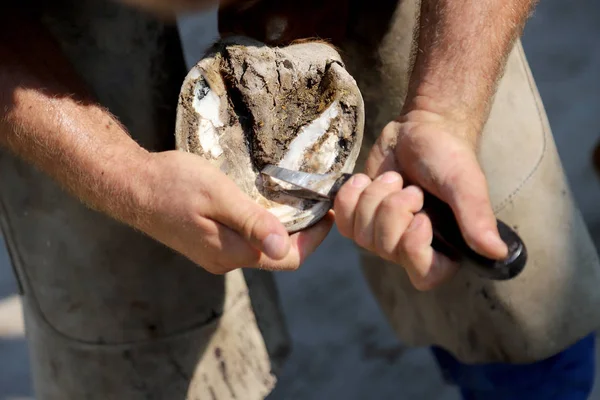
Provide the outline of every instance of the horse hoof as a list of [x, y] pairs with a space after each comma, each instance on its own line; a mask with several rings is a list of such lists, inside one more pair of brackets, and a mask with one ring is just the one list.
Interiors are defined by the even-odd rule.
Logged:
[[299, 199], [283, 193], [282, 186], [260, 174], [261, 169], [268, 164], [314, 173], [340, 173], [353, 171], [361, 146], [364, 124], [364, 106], [362, 97], [355, 81], [346, 70], [337, 51], [325, 42], [309, 41], [280, 48], [274, 48], [244, 37], [234, 37], [217, 42], [189, 72], [183, 83], [178, 104], [176, 128], [176, 149], [198, 155], [215, 165], [237, 184], [242, 191], [279, 218], [289, 232], [299, 231], [313, 225], [325, 216], [331, 206], [329, 202]]

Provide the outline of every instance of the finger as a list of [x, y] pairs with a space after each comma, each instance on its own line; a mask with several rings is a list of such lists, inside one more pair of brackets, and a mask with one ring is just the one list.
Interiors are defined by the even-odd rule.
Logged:
[[494, 214], [488, 192], [486, 179], [476, 160], [466, 161], [464, 166], [453, 171], [445, 178], [442, 190], [444, 196], [451, 207], [455, 215], [464, 238], [471, 248], [478, 253], [493, 259], [501, 259], [507, 256], [508, 249], [498, 232], [496, 218]]
[[383, 200], [377, 210], [374, 222], [374, 247], [377, 254], [386, 259], [393, 261], [396, 248], [402, 236], [413, 219], [415, 213], [421, 210], [423, 205], [423, 194], [422, 190], [414, 186], [409, 186], [401, 191], [392, 193]]
[[207, 248], [212, 250], [216, 256], [213, 261], [213, 265], [200, 265], [214, 273], [226, 273], [235, 269], [253, 265], [261, 258], [261, 252], [252, 246], [238, 233], [218, 222], [207, 220], [212, 225], [209, 229], [215, 233], [206, 234], [202, 241], [204, 246], [200, 246], [193, 250], [197, 255], [198, 260], [206, 259], [206, 254]]
[[168, 240], [162, 242], [191, 259], [194, 262], [211, 273], [218, 274], [226, 273], [234, 269], [254, 264], [259, 259], [261, 252], [252, 246], [236, 232], [220, 223], [208, 218], [201, 217], [190, 223], [184, 223], [179, 226], [184, 230], [176, 234], [168, 235]]
[[408, 208], [406, 209], [412, 213], [416, 213], [422, 210], [424, 202], [424, 193], [422, 189], [414, 185], [410, 185], [405, 187], [400, 193], [394, 195], [398, 197], [397, 201], [400, 201]]
[[205, 194], [208, 198], [209, 216], [229, 227], [236, 232], [253, 246], [275, 260], [283, 259], [288, 253], [291, 245], [288, 233], [284, 226], [275, 216], [253, 201], [238, 188], [235, 183], [226, 177], [211, 184]]
[[401, 192], [403, 183], [401, 175], [396, 172], [388, 171], [376, 178], [361, 194], [354, 213], [353, 236], [355, 242], [360, 246], [369, 250], [374, 250], [374, 221], [377, 210], [383, 200], [394, 191]]
[[438, 287], [453, 277], [458, 270], [458, 265], [450, 260], [446, 257], [438, 252], [433, 252], [433, 260], [426, 276], [420, 276], [414, 273], [413, 269], [407, 269], [407, 273], [412, 284], [418, 291], [428, 291]]
[[255, 266], [258, 268], [272, 270], [295, 270], [306, 261], [307, 257], [313, 253], [323, 241], [330, 231], [334, 221], [333, 213], [329, 212], [321, 221], [309, 228], [291, 235], [291, 247], [289, 252], [286, 257], [280, 260], [273, 260], [263, 255]]
[[353, 238], [354, 226], [354, 217], [357, 203], [364, 189], [371, 183], [371, 179], [363, 174], [356, 174], [347, 182], [341, 187], [336, 197], [334, 202], [335, 220], [339, 231], [342, 236], [349, 238]]
[[425, 214], [419, 213], [414, 217], [406, 231], [399, 242], [397, 250], [397, 257], [405, 268], [414, 287], [419, 290], [428, 290], [437, 286], [450, 277], [456, 272], [457, 266], [444, 256], [435, 252], [431, 246], [433, 233], [430, 219]]
[[395, 149], [398, 132], [398, 122], [395, 121], [390, 123], [385, 127], [373, 146], [370, 151], [365, 166], [365, 173], [372, 179], [386, 171], [398, 170], [395, 159], [394, 151]]

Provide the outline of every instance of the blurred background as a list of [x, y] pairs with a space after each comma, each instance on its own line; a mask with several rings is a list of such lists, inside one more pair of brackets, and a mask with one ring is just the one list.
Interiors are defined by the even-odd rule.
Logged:
[[[337, 399], [351, 400], [379, 399], [459, 400], [455, 389], [444, 384], [427, 349], [406, 348], [398, 342], [384, 320], [362, 278], [356, 253], [349, 243], [334, 230], [321, 247], [297, 273], [277, 274], [284, 309], [293, 339], [293, 351], [271, 400], [294, 399], [308, 400]], [[593, 169], [592, 152], [600, 136], [600, 3], [596, 0], [580, 0], [574, 3], [562, 0], [542, 0], [525, 30], [524, 46], [543, 99], [563, 162], [574, 193], [596, 242], [600, 245], [600, 180]], [[7, 253], [0, 236], [0, 400], [33, 400], [20, 304]], [[180, 21], [183, 40], [202, 37], [209, 43], [215, 27], [209, 24], [201, 31], [193, 30], [185, 19]], [[592, 399], [600, 399], [600, 390], [597, 384]], [[203, 46], [196, 39], [191, 46]]]

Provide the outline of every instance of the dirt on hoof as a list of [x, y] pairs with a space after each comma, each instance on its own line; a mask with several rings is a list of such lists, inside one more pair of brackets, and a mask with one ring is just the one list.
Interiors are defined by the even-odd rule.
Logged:
[[244, 37], [236, 37], [217, 42], [208, 53], [188, 74], [182, 86], [179, 100], [176, 130], [176, 144], [178, 149], [199, 155], [218, 167], [226, 174], [247, 194], [278, 217], [291, 233], [312, 225], [322, 218], [330, 207], [329, 203], [294, 198], [281, 191], [282, 186], [261, 175], [260, 170], [267, 164], [313, 173], [352, 172], [361, 146], [364, 122], [364, 107], [362, 97], [354, 79], [346, 71], [339, 55], [333, 47], [323, 42], [305, 42], [282, 48], [274, 48]]

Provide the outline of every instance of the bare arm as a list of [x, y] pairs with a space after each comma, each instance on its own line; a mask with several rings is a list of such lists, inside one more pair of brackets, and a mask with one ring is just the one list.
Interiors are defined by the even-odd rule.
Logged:
[[487, 118], [491, 99], [506, 62], [507, 57], [515, 41], [521, 33], [524, 25], [536, 1], [532, 0], [422, 0], [417, 55], [410, 83], [407, 110], [415, 108], [447, 116], [457, 121], [467, 121], [472, 127], [470, 134], [478, 134]]
[[13, 14], [4, 21], [6, 14], [0, 15], [0, 144], [36, 166], [54, 179], [89, 206], [138, 229], [184, 255], [211, 272], [224, 273], [236, 268], [247, 267], [282, 270], [296, 269], [327, 235], [332, 223], [331, 217], [308, 229], [290, 236], [277, 218], [245, 195], [227, 176], [198, 156], [180, 151], [151, 153], [140, 147], [110, 113], [94, 102], [85, 90], [58, 47], [37, 23], [17, 19]]
[[[409, 84], [406, 102], [399, 118], [386, 126], [372, 150], [366, 164], [366, 171], [373, 177], [389, 170], [398, 170], [412, 182], [434, 194], [451, 206], [459, 224], [463, 236], [473, 250], [490, 258], [501, 259], [507, 255], [507, 247], [498, 234], [496, 220], [491, 204], [485, 175], [479, 163], [476, 147], [483, 127], [488, 118], [491, 102], [509, 54], [533, 7], [535, 0], [421, 0], [421, 11], [415, 61]], [[405, 267], [414, 286], [424, 290], [434, 287], [451, 277], [457, 269], [450, 261], [431, 247], [433, 234], [431, 220], [424, 214], [416, 213], [406, 231], [399, 236], [395, 255], [400, 255], [398, 262]], [[378, 229], [384, 233], [399, 229], [396, 221], [382, 216]]]
[[66, 60], [61, 55], [61, 51], [39, 24], [24, 18], [19, 18], [13, 15], [0, 23], [0, 143], [51, 176], [88, 205], [121, 221], [134, 222], [142, 215], [140, 208], [145, 194], [144, 185], [139, 180], [144, 165], [148, 158], [148, 153], [133, 141], [124, 129], [110, 113], [92, 100]]

